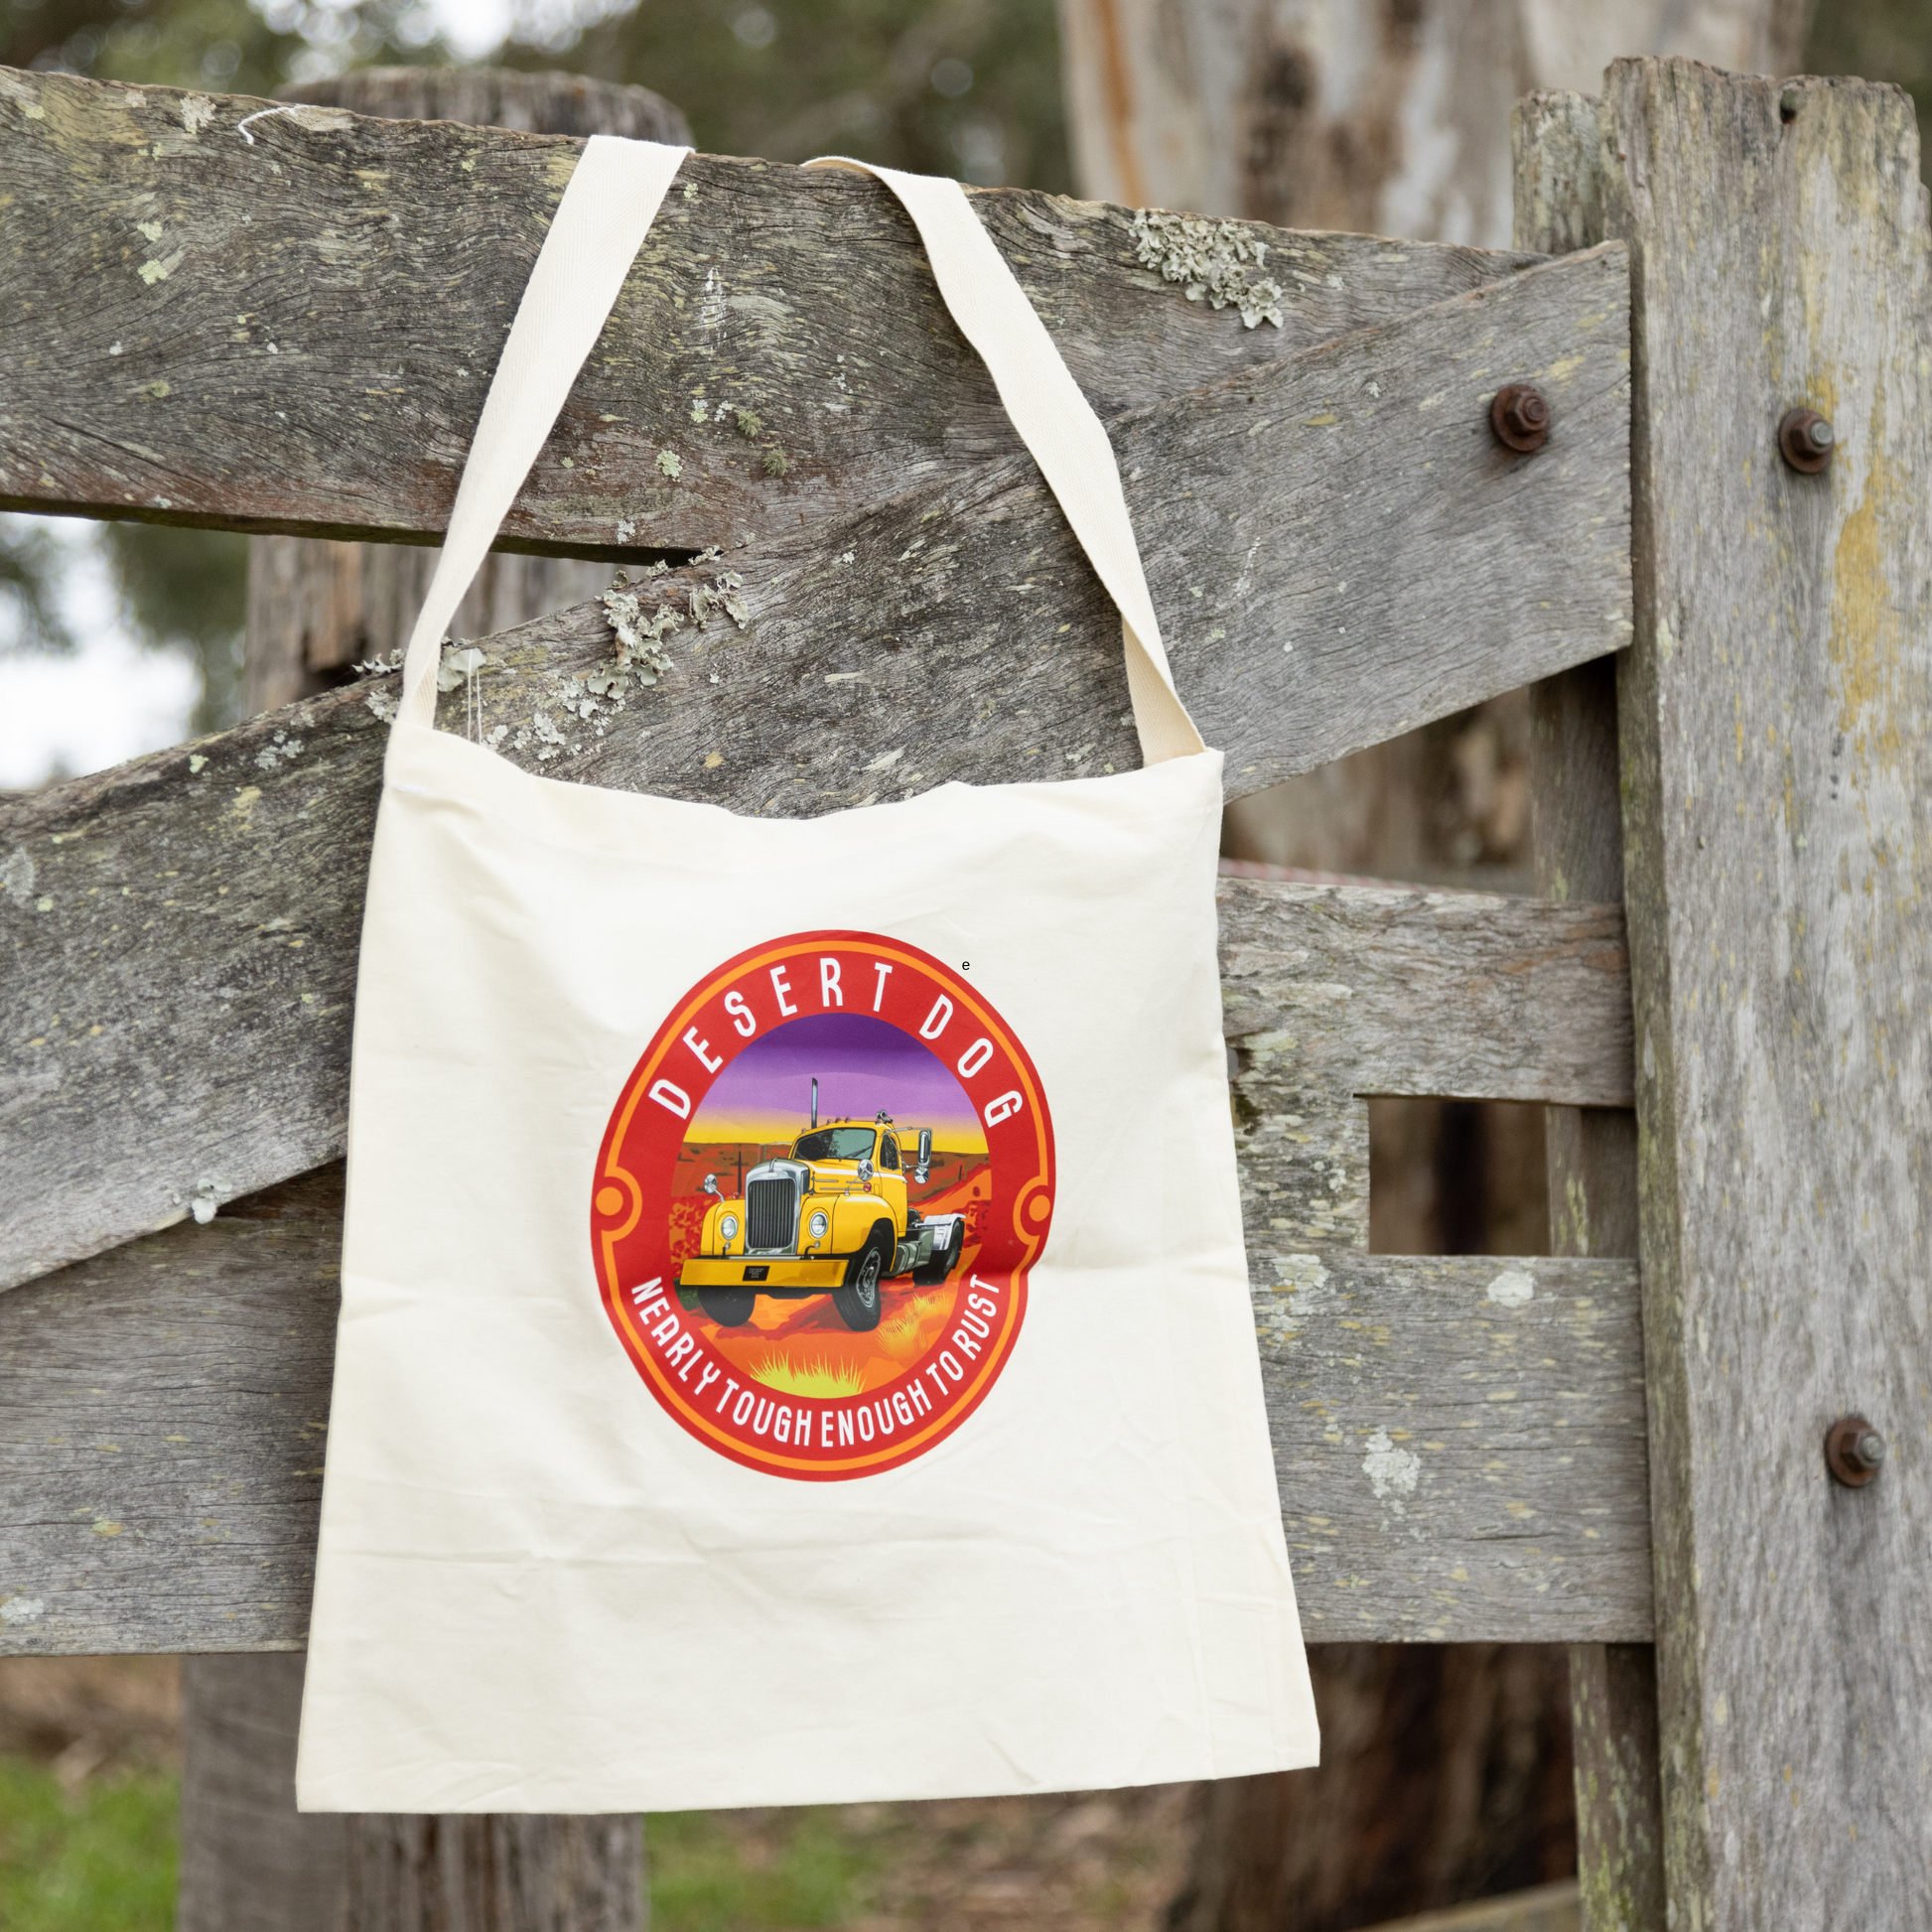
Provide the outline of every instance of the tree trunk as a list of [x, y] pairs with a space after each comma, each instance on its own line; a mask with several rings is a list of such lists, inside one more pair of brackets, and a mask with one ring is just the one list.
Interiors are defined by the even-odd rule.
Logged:
[[1310, 1652], [1323, 1743], [1323, 1768], [1204, 1784], [1191, 1870], [1167, 1919], [1173, 1932], [1337, 1932], [1421, 1911], [1445, 1901], [1526, 1888], [1567, 1876], [1575, 1864], [1569, 1781], [1568, 1682], [1565, 1652], [1548, 1646], [1323, 1646]]
[[625, 1816], [470, 1815], [466, 1816], [370, 1815], [351, 1818], [345, 1840], [341, 1932], [387, 1932], [420, 1927], [433, 1932], [640, 1932], [644, 1923], [641, 1820]]
[[1511, 235], [1510, 110], [1517, 95], [1536, 87], [1596, 91], [1608, 60], [1621, 54], [1685, 54], [1733, 70], [1789, 72], [1799, 65], [1815, 0], [1061, 0], [1063, 74], [1076, 179], [1082, 196], [1310, 228], [1339, 228], [1507, 248]]
[[297, 1814], [294, 1767], [305, 1659], [293, 1653], [240, 1653], [184, 1659], [181, 1851], [178, 1932], [642, 1932], [645, 1922], [642, 1830], [635, 1817], [460, 1816]]
[[[178, 1932], [640, 1932], [645, 1920], [642, 1826], [636, 1817], [304, 1815], [295, 1812], [294, 1765], [304, 1658], [280, 1653], [189, 1658], [184, 1673], [184, 1764]], [[401, 649], [440, 553], [432, 549], [263, 537], [251, 544], [243, 681], [246, 712], [266, 711], [346, 680], [355, 662]], [[534, 132], [689, 141], [682, 113], [652, 92], [570, 76], [478, 69], [375, 69], [288, 90], [289, 97], [377, 115], [500, 125]], [[492, 553], [455, 620], [457, 635], [483, 635], [579, 602], [608, 585], [609, 565]]]
[[[1595, 90], [1612, 56], [1680, 52], [1734, 69], [1789, 72], [1799, 66], [1814, 0], [1059, 0], [1066, 95], [1078, 192], [1085, 196], [1307, 228], [1343, 228], [1503, 248], [1512, 245], [1511, 105], [1532, 87]], [[1564, 1652], [1523, 1646], [1411, 1647], [1319, 1646], [1311, 1653], [1324, 1741], [1321, 1769], [1204, 1786], [1192, 1870], [1169, 1917], [1176, 1932], [1330, 1932], [1567, 1874], [1576, 1865], [1569, 1686]], [[1520, 691], [1233, 805], [1223, 835], [1228, 856], [1324, 871], [1532, 891], [1529, 844], [1530, 699]], [[1382, 1100], [1371, 1104], [1371, 1246], [1385, 1252], [1551, 1252], [1542, 1112], [1461, 1101]]]
[[182, 1675], [183, 1764], [178, 1921], [180, 1932], [223, 1932], [224, 1928], [254, 1927], [266, 1932], [340, 1932], [345, 1819], [332, 1815], [299, 1816], [295, 1810], [294, 1765], [305, 1659], [289, 1652], [186, 1657]]

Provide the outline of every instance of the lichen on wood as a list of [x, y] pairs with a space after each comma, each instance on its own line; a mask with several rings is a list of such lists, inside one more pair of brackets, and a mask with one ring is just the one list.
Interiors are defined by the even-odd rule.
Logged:
[[1158, 271], [1165, 281], [1180, 284], [1189, 303], [1204, 299], [1212, 310], [1235, 306], [1246, 329], [1252, 330], [1265, 320], [1279, 329], [1283, 326], [1283, 284], [1260, 273], [1269, 248], [1256, 224], [1145, 209], [1136, 212], [1133, 224], [1137, 262]]

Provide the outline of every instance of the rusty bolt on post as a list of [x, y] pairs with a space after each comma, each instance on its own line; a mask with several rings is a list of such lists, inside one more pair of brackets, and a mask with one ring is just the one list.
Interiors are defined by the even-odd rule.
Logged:
[[1528, 454], [1539, 451], [1547, 439], [1551, 422], [1551, 412], [1547, 400], [1535, 389], [1523, 384], [1510, 384], [1498, 391], [1493, 400], [1490, 413], [1490, 423], [1497, 440], [1512, 451]]
[[1783, 460], [1794, 470], [1807, 475], [1823, 472], [1830, 465], [1836, 446], [1835, 428], [1828, 418], [1810, 408], [1794, 408], [1785, 414], [1778, 428], [1778, 443]]
[[1832, 1426], [1826, 1438], [1825, 1454], [1829, 1471], [1838, 1482], [1849, 1487], [1863, 1487], [1878, 1475], [1886, 1456], [1886, 1440], [1863, 1416], [1853, 1415], [1841, 1419]]

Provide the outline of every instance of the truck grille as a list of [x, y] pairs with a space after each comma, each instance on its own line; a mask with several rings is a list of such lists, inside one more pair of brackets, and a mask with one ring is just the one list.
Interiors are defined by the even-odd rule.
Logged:
[[795, 1196], [794, 1184], [788, 1177], [751, 1180], [747, 1191], [748, 1247], [755, 1251], [788, 1248], [791, 1243]]

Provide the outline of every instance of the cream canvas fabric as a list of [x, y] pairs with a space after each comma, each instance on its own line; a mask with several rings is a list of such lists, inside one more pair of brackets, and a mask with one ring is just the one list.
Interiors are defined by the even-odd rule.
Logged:
[[1098, 780], [939, 789], [903, 801], [791, 822], [543, 779], [431, 725], [439, 637], [599, 332], [681, 152], [594, 139], [565, 197], [493, 384], [406, 674], [374, 843], [357, 996], [342, 1309], [297, 1789], [305, 1810], [616, 1811], [985, 1794], [1229, 1776], [1312, 1763], [1317, 1737], [1280, 1519], [1246, 1278], [1220, 1021], [1213, 893], [1221, 778], [1173, 694], [1105, 437], [955, 184], [888, 178], [920, 226], [942, 288], [1119, 605], [1147, 766]]

